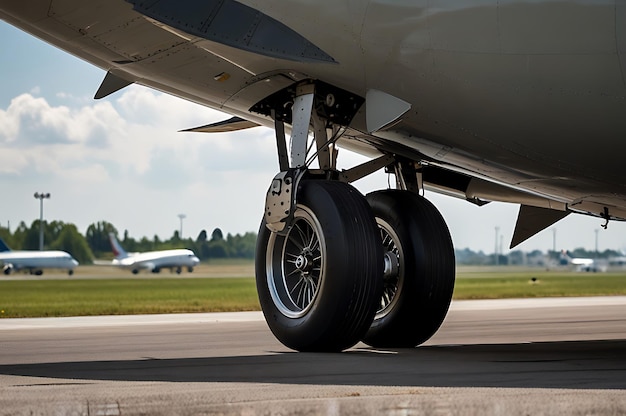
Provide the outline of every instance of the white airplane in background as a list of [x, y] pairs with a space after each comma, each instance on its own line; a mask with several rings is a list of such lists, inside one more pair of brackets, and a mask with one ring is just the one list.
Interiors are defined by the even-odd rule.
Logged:
[[607, 272], [607, 265], [601, 263], [597, 260], [590, 258], [571, 257], [566, 250], [562, 250], [560, 257], [560, 264], [563, 266], [573, 266], [574, 270], [581, 272]]
[[185, 249], [177, 249], [145, 252], [141, 253], [127, 253], [120, 244], [113, 233], [109, 233], [109, 237], [115, 258], [113, 259], [111, 264], [115, 266], [130, 269], [134, 275], [143, 269], [155, 273], [159, 273], [161, 269], [168, 268], [176, 271], [179, 275], [185, 266], [189, 272], [192, 272], [194, 267], [200, 262], [198, 257], [191, 250]]
[[[455, 283], [455, 255], [449, 231], [439, 211], [423, 196], [425, 188], [458, 197], [480, 206], [494, 200], [521, 205], [511, 245], [515, 246], [573, 212], [611, 220], [626, 220], [626, 99], [626, 9], [624, 1], [530, 0], [263, 0], [0, 0], [0, 18], [107, 71], [94, 98], [103, 98], [135, 82], [231, 114], [228, 120], [187, 130], [199, 132], [227, 132], [263, 125], [275, 129], [279, 171], [269, 186], [256, 249], [256, 278], [260, 303], [270, 329], [285, 346], [302, 351], [339, 351], [362, 341], [376, 347], [412, 347], [423, 343], [438, 330], [448, 311]], [[381, 169], [395, 175], [396, 188], [361, 195], [350, 183]], [[338, 147], [348, 148], [371, 158], [367, 163], [344, 170], [337, 169]], [[238, 192], [246, 193], [244, 181]]]
[[43, 275], [43, 269], [60, 269], [67, 270], [69, 275], [73, 274], [76, 267], [79, 263], [68, 253], [63, 251], [51, 250], [40, 251], [38, 250], [26, 250], [14, 251], [10, 249], [2, 239], [0, 239], [0, 262], [3, 263], [3, 271], [5, 275], [9, 275], [14, 271], [28, 270], [30, 274]]

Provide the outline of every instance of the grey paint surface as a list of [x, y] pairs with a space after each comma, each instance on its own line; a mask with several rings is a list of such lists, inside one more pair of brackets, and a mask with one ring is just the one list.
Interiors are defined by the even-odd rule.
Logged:
[[36, 320], [0, 320], [0, 414], [330, 414], [360, 413], [375, 414], [626, 414], [626, 297], [571, 299], [455, 302], [442, 330], [425, 346], [416, 349], [374, 350], [362, 345], [341, 354], [294, 353], [281, 346], [270, 333], [259, 313], [50, 319]]

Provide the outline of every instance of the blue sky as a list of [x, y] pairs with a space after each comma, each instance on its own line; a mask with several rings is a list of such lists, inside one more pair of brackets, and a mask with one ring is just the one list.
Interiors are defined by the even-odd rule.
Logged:
[[[0, 180], [0, 223], [13, 229], [21, 220], [29, 224], [39, 217], [39, 202], [32, 196], [36, 192], [50, 192], [52, 198], [43, 202], [45, 219], [75, 223], [82, 233], [92, 223], [105, 220], [136, 238], [151, 237], [169, 238], [180, 225], [178, 214], [184, 213], [183, 236], [195, 238], [203, 228], [210, 233], [216, 226], [231, 234], [258, 230], [266, 190], [277, 169], [273, 132], [262, 127], [235, 133], [217, 135], [178, 133], [179, 130], [225, 119], [230, 116], [143, 87], [132, 86], [101, 100], [93, 100], [93, 96], [104, 76], [105, 72], [0, 21]], [[456, 199], [428, 193], [428, 197], [439, 207], [448, 224], [456, 247], [493, 252], [495, 245], [495, 227], [499, 227], [505, 254], [513, 231], [518, 208], [512, 204], [492, 203], [480, 208]], [[602, 219], [571, 215], [555, 225], [558, 249], [594, 248], [597, 229], [599, 249], [626, 249], [626, 223], [611, 223], [608, 230], [601, 229]], [[553, 249], [553, 231], [549, 228], [518, 247], [524, 251]], [[388, 179], [382, 172], [355, 183], [363, 193], [387, 187]], [[345, 167], [351, 166], [361, 158], [342, 150], [339, 161]]]

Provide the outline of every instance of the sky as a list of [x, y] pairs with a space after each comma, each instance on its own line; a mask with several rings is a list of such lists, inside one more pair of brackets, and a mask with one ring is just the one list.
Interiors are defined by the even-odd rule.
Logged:
[[[83, 234], [89, 225], [101, 221], [111, 222], [121, 234], [126, 229], [131, 237], [169, 239], [181, 226], [180, 214], [186, 215], [182, 221], [183, 238], [196, 238], [203, 228], [209, 233], [219, 227], [225, 235], [258, 231], [267, 189], [278, 168], [273, 130], [260, 127], [226, 134], [182, 133], [178, 131], [226, 119], [230, 116], [145, 87], [133, 85], [100, 100], [92, 99], [106, 72], [0, 21], [0, 194], [0, 224], [13, 230], [22, 221], [29, 225], [40, 216], [40, 201], [34, 198], [35, 192], [52, 194], [43, 203], [44, 219], [74, 223]], [[493, 253], [496, 248], [506, 255], [517, 217], [518, 205], [494, 203], [479, 207], [454, 198], [427, 192], [426, 196], [439, 208], [448, 225], [456, 248]], [[556, 236], [556, 250], [582, 248], [602, 251], [606, 249], [626, 250], [626, 223], [611, 222], [607, 230], [602, 229], [603, 219], [573, 214], [516, 247], [525, 251], [552, 250]], [[363, 193], [385, 188], [395, 180], [380, 172], [353, 184]], [[348, 168], [366, 159], [342, 149], [339, 154], [339, 167]]]

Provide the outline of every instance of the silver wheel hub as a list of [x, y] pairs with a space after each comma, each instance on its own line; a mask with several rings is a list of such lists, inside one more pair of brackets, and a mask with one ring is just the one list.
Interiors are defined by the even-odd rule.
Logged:
[[304, 316], [315, 302], [323, 280], [324, 271], [325, 246], [320, 224], [315, 216], [305, 207], [298, 207], [294, 216], [294, 221], [291, 227], [284, 236], [274, 233], [270, 237], [267, 248], [267, 269], [268, 287], [275, 305], [282, 314], [290, 318], [298, 318]]
[[295, 261], [294, 264], [297, 269], [300, 273], [307, 274], [311, 271], [313, 263], [313, 259], [310, 253], [303, 253], [298, 256]]
[[384, 254], [384, 278], [387, 279], [392, 278], [398, 276], [400, 267], [399, 266], [399, 259], [397, 254], [393, 252], [389, 251]]

